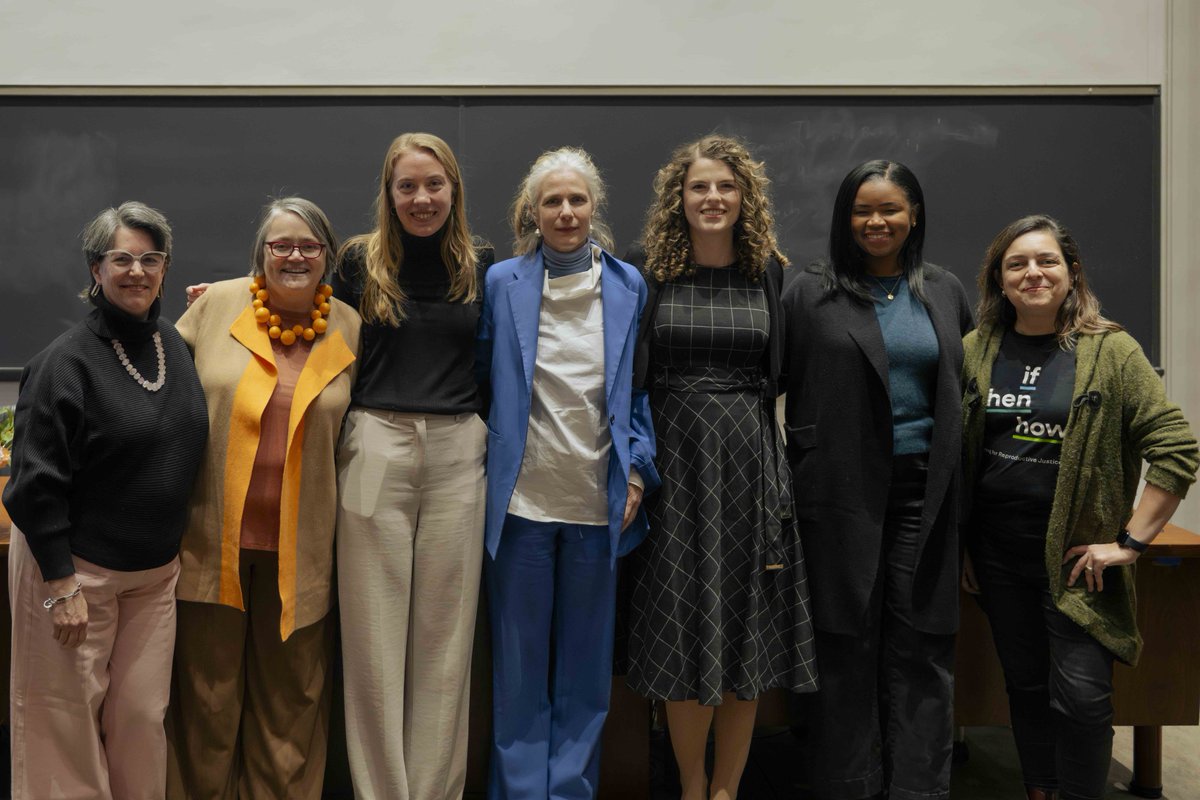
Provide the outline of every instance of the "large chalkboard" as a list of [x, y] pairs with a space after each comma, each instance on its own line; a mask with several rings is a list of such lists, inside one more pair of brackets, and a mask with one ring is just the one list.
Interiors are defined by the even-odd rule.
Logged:
[[0, 250], [6, 312], [0, 342], [0, 378], [16, 378], [15, 370], [87, 310], [74, 296], [89, 281], [79, 250], [78, 231], [101, 208], [135, 198], [164, 210], [176, 233], [174, 264], [168, 277], [166, 316], [182, 313], [184, 284], [245, 274], [256, 213], [267, 197], [287, 192], [307, 196], [323, 206], [343, 236], [367, 227], [381, 159], [391, 138], [407, 129], [432, 131], [450, 142], [463, 164], [472, 227], [505, 257], [511, 250], [504, 218], [515, 187], [532, 159], [546, 148], [570, 143], [589, 149], [609, 180], [609, 211], [620, 254], [638, 236], [654, 173], [677, 143], [713, 131], [742, 135], [769, 167], [783, 248], [798, 265], [824, 252], [835, 188], [851, 166], [868, 158], [887, 157], [909, 163], [924, 184], [928, 212], [927, 258], [954, 270], [974, 297], [973, 280], [986, 243], [1004, 224], [1025, 213], [1043, 211], [1058, 216], [1076, 232], [1094, 285], [1109, 315], [1128, 326], [1157, 364], [1159, 267], [1159, 102], [1153, 95], [1087, 97], [477, 97], [446, 98], [188, 97], [0, 98], [0, 216], [6, 231]]

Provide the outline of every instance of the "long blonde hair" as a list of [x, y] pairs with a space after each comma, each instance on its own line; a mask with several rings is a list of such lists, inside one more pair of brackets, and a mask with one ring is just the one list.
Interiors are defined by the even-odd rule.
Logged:
[[689, 167], [701, 158], [722, 162], [730, 168], [741, 194], [741, 211], [734, 227], [734, 244], [740, 271], [755, 280], [765, 269], [772, 256], [784, 267], [790, 263], [778, 245], [764, 164], [753, 159], [744, 144], [736, 138], [713, 134], [683, 145], [676, 149], [669, 162], [658, 171], [654, 183], [654, 198], [648, 210], [642, 236], [642, 243], [646, 250], [645, 272], [660, 282], [673, 280], [693, 270], [690, 231], [683, 205], [683, 184]]
[[374, 204], [375, 228], [371, 232], [350, 238], [339, 255], [339, 271], [346, 265], [348, 251], [362, 249], [364, 263], [363, 290], [359, 309], [364, 321], [396, 327], [405, 319], [405, 294], [397, 281], [404, 259], [402, 239], [403, 227], [395, 213], [391, 193], [391, 182], [396, 163], [407, 152], [423, 151], [435, 158], [444, 169], [452, 192], [449, 217], [442, 227], [441, 255], [451, 279], [447, 300], [468, 303], [475, 301], [478, 291], [476, 274], [478, 241], [471, 235], [467, 221], [465, 191], [458, 162], [448, 144], [437, 135], [416, 132], [401, 134], [391, 143], [384, 160], [380, 176], [379, 191]]
[[535, 251], [541, 239], [537, 229], [536, 210], [542, 183], [549, 174], [561, 171], [570, 171], [580, 176], [586, 185], [593, 207], [589, 235], [604, 249], [610, 252], [613, 248], [612, 234], [602, 216], [606, 201], [606, 190], [598, 169], [587, 152], [580, 148], [563, 147], [542, 153], [533, 163], [519, 187], [510, 209], [510, 223], [514, 236], [513, 248], [516, 255], [523, 255]]
[[1069, 231], [1055, 218], [1042, 214], [1023, 217], [1007, 225], [989, 244], [977, 278], [979, 297], [976, 316], [979, 327], [1014, 326], [1016, 319], [1016, 309], [1003, 293], [1001, 271], [1004, 254], [1017, 238], [1036, 231], [1046, 231], [1054, 237], [1063, 254], [1071, 279], [1071, 287], [1056, 315], [1055, 328], [1059, 346], [1064, 350], [1072, 350], [1079, 335], [1124, 330], [1121, 325], [1102, 316], [1100, 300], [1090, 289], [1084, 272], [1078, 244]]

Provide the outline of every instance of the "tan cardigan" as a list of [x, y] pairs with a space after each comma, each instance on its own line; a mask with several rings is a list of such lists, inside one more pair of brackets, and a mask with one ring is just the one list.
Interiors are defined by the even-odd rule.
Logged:
[[[181, 600], [222, 604], [244, 610], [239, 573], [241, 519], [258, 444], [260, 419], [277, 383], [275, 361], [266, 331], [253, 319], [248, 277], [214, 283], [179, 320], [176, 326], [192, 351], [206, 398], [211, 428], [204, 460], [190, 502], [188, 523], [182, 539], [177, 597]], [[285, 641], [293, 631], [321, 620], [330, 611], [333, 546], [337, 500], [335, 453], [343, 416], [349, 404], [360, 334], [360, 318], [354, 309], [332, 297], [327, 332], [317, 338], [298, 378], [292, 404], [280, 514], [279, 561], [279, 589], [282, 606], [280, 634]]]

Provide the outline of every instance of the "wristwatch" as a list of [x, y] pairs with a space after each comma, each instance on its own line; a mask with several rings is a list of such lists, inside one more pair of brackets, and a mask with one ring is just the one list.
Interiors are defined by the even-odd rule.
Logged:
[[1116, 536], [1116, 541], [1120, 547], [1131, 549], [1140, 554], [1145, 552], [1148, 548], [1149, 544], [1138, 540], [1131, 535], [1128, 530], [1123, 530]]

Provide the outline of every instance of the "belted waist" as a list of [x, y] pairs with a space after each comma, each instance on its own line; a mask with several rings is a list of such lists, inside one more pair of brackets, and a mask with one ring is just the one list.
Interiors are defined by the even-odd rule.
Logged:
[[766, 381], [759, 370], [710, 370], [702, 372], [664, 368], [658, 371], [654, 377], [653, 386], [671, 391], [689, 393], [720, 393], [743, 392], [762, 393], [766, 387]]

